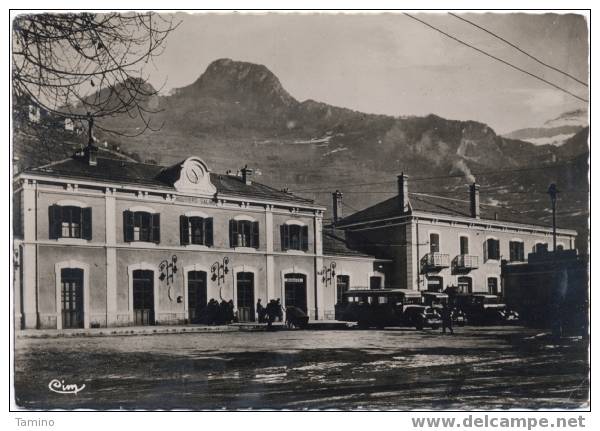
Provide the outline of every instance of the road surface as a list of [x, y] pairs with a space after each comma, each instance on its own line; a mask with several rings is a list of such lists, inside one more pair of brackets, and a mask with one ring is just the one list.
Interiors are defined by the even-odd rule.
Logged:
[[[17, 339], [15, 354], [15, 393], [18, 404], [24, 408], [165, 409], [403, 409], [579, 408], [587, 406], [588, 384], [587, 342], [566, 339], [557, 344], [546, 337], [536, 336], [537, 331], [517, 327], [458, 327], [456, 336], [443, 335], [438, 331], [417, 331], [413, 329], [249, 332], [107, 337], [76, 337], [49, 339]], [[75, 395], [52, 392], [48, 385], [55, 378], [68, 389], [85, 387]]]

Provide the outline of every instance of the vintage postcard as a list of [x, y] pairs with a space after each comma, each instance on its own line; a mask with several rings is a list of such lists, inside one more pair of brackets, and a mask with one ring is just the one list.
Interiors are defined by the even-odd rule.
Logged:
[[11, 389], [13, 410], [328, 410], [357, 411], [586, 410], [590, 409], [589, 312], [589, 185], [590, 11], [578, 11], [258, 11], [36, 11], [11, 12], [12, 229], [11, 294], [13, 370]]

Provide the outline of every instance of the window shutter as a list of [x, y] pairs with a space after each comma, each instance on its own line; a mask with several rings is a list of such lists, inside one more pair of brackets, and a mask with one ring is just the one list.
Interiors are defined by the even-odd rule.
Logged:
[[85, 208], [82, 208], [81, 212], [82, 238], [88, 240], [92, 240], [92, 209], [89, 207]]
[[253, 222], [252, 225], [252, 233], [251, 246], [255, 248], [259, 248], [259, 222]]
[[126, 210], [123, 213], [124, 242], [133, 242], [134, 218], [134, 212]]
[[486, 260], [486, 262], [489, 258], [489, 254], [488, 252], [489, 246], [489, 240], [486, 240], [484, 243], [483, 251], [484, 253], [484, 260]]
[[154, 213], [156, 214], [152, 214], [152, 241], [155, 243], [160, 243], [160, 214], [158, 213]]
[[213, 218], [207, 218], [205, 219], [204, 220], [204, 231], [205, 245], [209, 247], [213, 247]]
[[233, 248], [237, 246], [237, 241], [238, 225], [236, 220], [230, 220], [229, 223], [229, 231], [230, 243], [230, 247]]
[[60, 228], [62, 221], [62, 213], [61, 209], [63, 209], [58, 205], [51, 205], [49, 208], [49, 239], [56, 239], [60, 237]]
[[190, 243], [189, 234], [189, 219], [185, 215], [181, 215], [180, 218], [180, 241], [181, 245], [187, 245]]
[[282, 251], [288, 250], [289, 248], [289, 226], [285, 224], [284, 224], [280, 226], [281, 246]]
[[500, 259], [500, 242], [499, 240], [495, 240], [494, 242], [495, 248], [495, 259]]
[[301, 249], [304, 251], [308, 251], [308, 226], [302, 226], [301, 233]]

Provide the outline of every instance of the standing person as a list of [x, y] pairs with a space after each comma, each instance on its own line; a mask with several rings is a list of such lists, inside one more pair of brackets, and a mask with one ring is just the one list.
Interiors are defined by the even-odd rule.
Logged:
[[282, 307], [280, 299], [278, 298], [276, 302], [275, 310], [277, 314], [278, 319], [281, 323], [283, 320], [283, 307]]
[[445, 335], [446, 331], [447, 327], [449, 331], [453, 336], [452, 319], [452, 312], [448, 304], [444, 303], [441, 310], [442, 327], [442, 331]]
[[234, 305], [233, 300], [229, 300], [227, 304], [227, 323], [233, 323], [234, 319]]
[[256, 309], [258, 317], [258, 322], [260, 323], [264, 323], [265, 319], [265, 315], [266, 311], [261, 302], [261, 299], [259, 298], [256, 305]]
[[275, 301], [276, 300], [271, 300], [267, 305], [266, 309], [267, 317], [268, 328], [271, 328], [276, 315], [276, 309], [277, 305]]

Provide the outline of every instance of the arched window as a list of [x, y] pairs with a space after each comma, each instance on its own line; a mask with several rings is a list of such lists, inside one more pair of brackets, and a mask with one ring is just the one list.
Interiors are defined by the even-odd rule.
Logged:
[[242, 219], [238, 220], [235, 219], [231, 220], [229, 225], [230, 231], [230, 247], [244, 247], [259, 248], [259, 224], [257, 221], [253, 221]]

